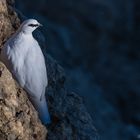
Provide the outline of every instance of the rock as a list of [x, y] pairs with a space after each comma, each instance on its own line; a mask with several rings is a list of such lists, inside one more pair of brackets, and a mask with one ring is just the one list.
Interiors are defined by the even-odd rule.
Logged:
[[[46, 46], [44, 36], [38, 31], [35, 36], [38, 40], [41, 45], [42, 43], [42, 49], [45, 56], [47, 69], [48, 73], [49, 84], [46, 94], [48, 102], [50, 112], [52, 120], [52, 124], [48, 127], [47, 140], [90, 140], [96, 140], [98, 137], [97, 131], [94, 126], [92, 120], [85, 107], [81, 98], [76, 94], [66, 89], [65, 82], [66, 77], [64, 71], [60, 65], [50, 56], [46, 52]], [[37, 113], [28, 99], [25, 91], [18, 86], [5, 66], [0, 62], [0, 111], [1, 109], [0, 118], [0, 135], [2, 140], [8, 139], [11, 140], [44, 140], [46, 135], [46, 130], [44, 126], [39, 121]], [[7, 39], [16, 29], [19, 25], [19, 20], [16, 13], [13, 10], [13, 1], [8, 0], [7, 6], [5, 0], [1, 0], [0, 3], [0, 8], [4, 10], [0, 16], [2, 19], [2, 23], [0, 23], [0, 28], [2, 24], [4, 28], [1, 28], [0, 46], [2, 47], [2, 45]], [[20, 17], [22, 17], [22, 14], [20, 14]]]
[[35, 110], [30, 102], [27, 97], [27, 95], [15, 82], [12, 77], [12, 76], [5, 66], [0, 62], [0, 134], [1, 140], [7, 140], [5, 139], [13, 140], [17, 140], [15, 139], [22, 140], [45, 140], [46, 134], [46, 128], [43, 126], [38, 118], [37, 112]]
[[[45, 140], [46, 138], [46, 133], [47, 133], [46, 129], [41, 123], [38, 117], [37, 113], [28, 99], [27, 95], [15, 82], [10, 73], [4, 65], [0, 62], [0, 139], [3, 140], [7, 140], [5, 139], [12, 140]], [[17, 25], [19, 24], [19, 20], [14, 12], [8, 12], [9, 10], [6, 4], [6, 0], [1, 0], [0, 3], [0, 18], [1, 20], [0, 25], [1, 29], [0, 42], [0, 47], [1, 47], [3, 43], [15, 30], [13, 22]]]
[[47, 91], [47, 98], [49, 101], [50, 111], [52, 115], [53, 120], [53, 124], [48, 128], [48, 140], [54, 140], [58, 139], [67, 140], [96, 140], [98, 137], [97, 131], [94, 126], [92, 120], [85, 107], [81, 98], [76, 94], [72, 92], [67, 91], [65, 88], [65, 75], [63, 69], [48, 55], [46, 55], [46, 63], [48, 72], [49, 84]]
[[[0, 38], [0, 48], [2, 45], [7, 39], [15, 30], [19, 25], [19, 19], [17, 17], [15, 12], [13, 11], [11, 6], [6, 4], [6, 0], [1, 0], [0, 3], [0, 22], [1, 20], [0, 25], [0, 33], [1, 31]], [[10, 0], [9, 1], [10, 3]]]

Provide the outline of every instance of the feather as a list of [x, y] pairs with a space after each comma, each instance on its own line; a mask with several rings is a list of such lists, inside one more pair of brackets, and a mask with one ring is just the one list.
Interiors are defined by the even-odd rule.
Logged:
[[32, 103], [37, 111], [42, 122], [44, 124], [50, 123], [50, 117], [48, 109], [47, 102], [45, 96], [45, 91], [46, 87], [48, 84], [47, 71], [46, 69], [44, 57], [40, 47], [37, 41], [33, 38], [32, 33], [37, 27], [38, 26], [28, 26], [31, 25], [41, 25], [37, 21], [33, 19], [29, 19], [29, 20], [24, 21], [21, 25], [18, 31], [5, 43], [4, 47], [1, 52], [1, 61], [3, 61], [7, 67], [11, 72], [17, 81], [20, 85], [22, 87], [26, 90]]

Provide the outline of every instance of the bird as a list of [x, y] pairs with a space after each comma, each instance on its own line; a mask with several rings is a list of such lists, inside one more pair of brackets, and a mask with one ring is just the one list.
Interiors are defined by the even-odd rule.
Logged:
[[12, 74], [15, 79], [19, 84], [27, 93], [29, 97], [29, 99], [38, 113], [39, 117], [41, 121], [44, 125], [49, 124], [50, 124], [51, 121], [50, 116], [48, 109], [47, 102], [45, 96], [45, 94], [46, 88], [48, 84], [47, 71], [45, 63], [45, 59], [38, 42], [34, 38], [32, 33], [39, 27], [42, 26], [36, 19], [28, 19], [24, 21], [23, 22], [18, 29], [15, 34], [14, 34], [8, 39], [4, 45], [3, 49], [1, 50], [1, 54], [0, 59], [6, 66]]

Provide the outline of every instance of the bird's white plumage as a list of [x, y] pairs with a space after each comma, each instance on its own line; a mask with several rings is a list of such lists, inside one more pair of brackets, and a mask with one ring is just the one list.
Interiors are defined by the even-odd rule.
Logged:
[[46, 101], [45, 96], [45, 90], [48, 83], [47, 74], [44, 57], [39, 45], [37, 41], [33, 38], [32, 33], [40, 24], [36, 20], [32, 19], [31, 19], [24, 21], [17, 32], [6, 42], [3, 49], [2, 50], [1, 55], [1, 59], [12, 73], [15, 78], [21, 86], [22, 87], [27, 91], [31, 101], [38, 112], [40, 118], [44, 124], [48, 123], [50, 122], [50, 118]]

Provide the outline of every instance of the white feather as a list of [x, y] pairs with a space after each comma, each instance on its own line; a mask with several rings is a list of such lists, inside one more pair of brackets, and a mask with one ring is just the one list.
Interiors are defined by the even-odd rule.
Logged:
[[50, 118], [46, 101], [45, 96], [45, 90], [48, 83], [47, 74], [44, 57], [39, 45], [37, 41], [33, 38], [32, 33], [37, 27], [31, 27], [29, 26], [30, 24], [39, 25], [37, 21], [33, 19], [29, 19], [29, 20], [24, 21], [20, 28], [19, 29], [5, 44], [3, 49], [2, 50], [1, 55], [1, 59], [12, 73], [15, 78], [21, 86], [22, 87], [27, 91], [31, 101], [38, 112], [40, 118], [44, 124], [49, 123], [50, 123]]

